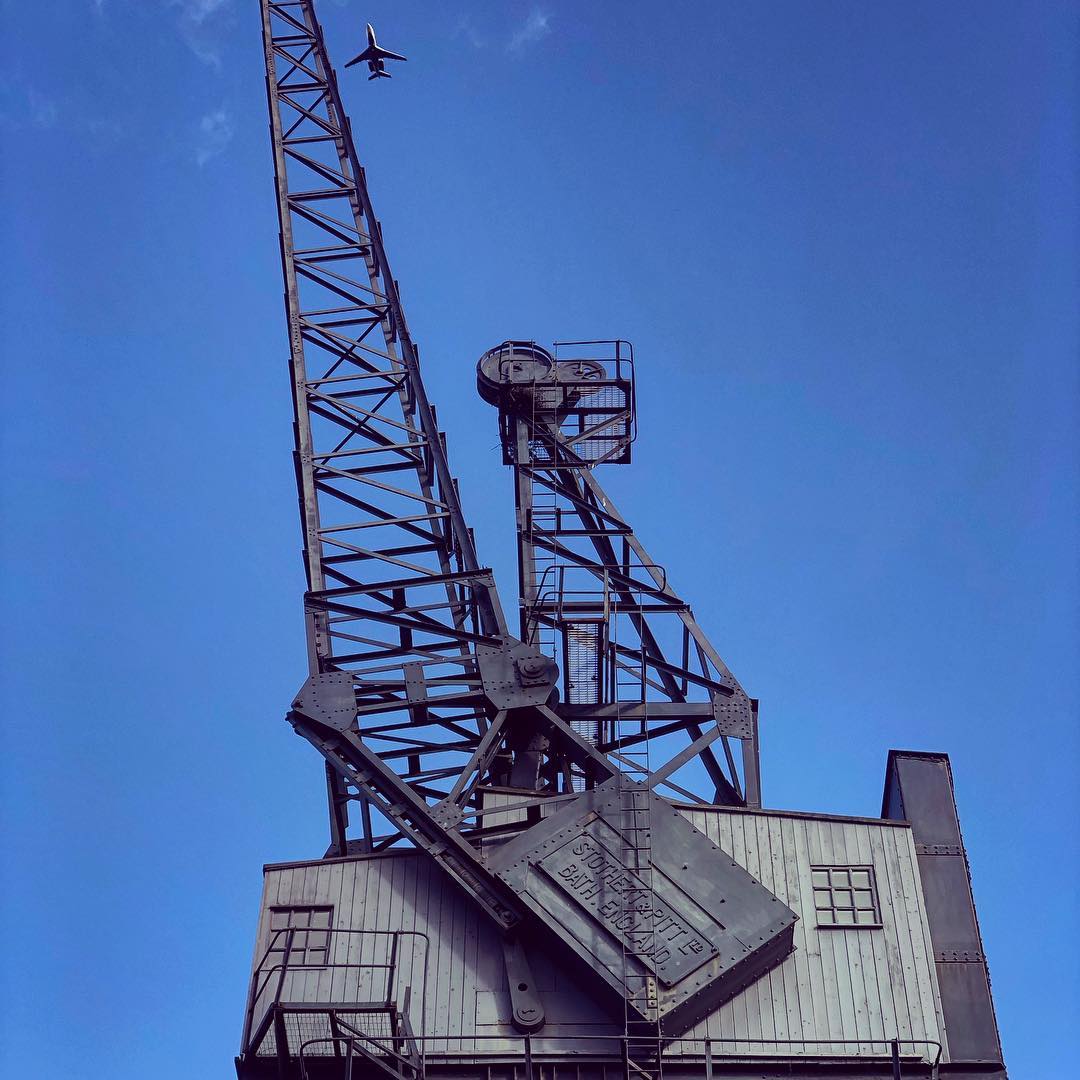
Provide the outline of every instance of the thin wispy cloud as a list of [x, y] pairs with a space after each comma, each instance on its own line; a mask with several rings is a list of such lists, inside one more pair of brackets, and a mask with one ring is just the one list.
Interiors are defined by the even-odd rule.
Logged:
[[197, 164], [201, 167], [225, 151], [234, 136], [234, 123], [228, 111], [223, 105], [204, 115], [199, 122], [195, 156]]
[[0, 79], [0, 130], [24, 132], [55, 132], [78, 139], [89, 136], [89, 142], [79, 142], [83, 151], [107, 149], [129, 134], [130, 124], [127, 117], [103, 111], [99, 103], [89, 106], [84, 97], [57, 97], [41, 91], [18, 72]]
[[179, 31], [185, 43], [198, 59], [212, 67], [220, 68], [224, 23], [231, 14], [232, 0], [164, 0], [165, 6], [177, 13]]
[[94, 115], [84, 119], [81, 123], [81, 127], [92, 136], [96, 147], [100, 149], [106, 148], [127, 137], [132, 132], [132, 122], [129, 117]]
[[547, 36], [551, 32], [550, 25], [550, 15], [546, 12], [539, 8], [533, 8], [525, 19], [513, 32], [507, 46], [509, 50], [514, 51], [536, 42]]
[[232, 0], [167, 0], [170, 6], [181, 9], [185, 17], [196, 23], [201, 23], [228, 5]]
[[486, 47], [487, 41], [477, 28], [470, 13], [464, 13], [459, 18], [453, 37], [462, 38], [467, 41], [475, 48], [479, 49]]

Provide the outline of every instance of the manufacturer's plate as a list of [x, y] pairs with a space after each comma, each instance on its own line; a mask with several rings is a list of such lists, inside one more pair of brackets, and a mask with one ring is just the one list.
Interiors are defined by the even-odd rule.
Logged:
[[658, 895], [655, 880], [651, 886], [642, 877], [626, 868], [621, 859], [594, 836], [585, 832], [538, 861], [537, 865], [554, 883], [582, 907], [666, 985], [672, 985], [717, 954], [718, 950], [692, 924], [686, 917]]

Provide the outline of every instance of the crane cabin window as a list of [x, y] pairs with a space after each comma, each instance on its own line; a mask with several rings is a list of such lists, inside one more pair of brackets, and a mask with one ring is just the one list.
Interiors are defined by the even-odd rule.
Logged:
[[814, 866], [811, 871], [817, 926], [830, 928], [861, 927], [877, 928], [881, 926], [880, 912], [873, 868], [869, 866]]
[[286, 964], [290, 967], [323, 965], [327, 962], [333, 907], [303, 906], [275, 907], [270, 909], [270, 942], [268, 952], [268, 967]]

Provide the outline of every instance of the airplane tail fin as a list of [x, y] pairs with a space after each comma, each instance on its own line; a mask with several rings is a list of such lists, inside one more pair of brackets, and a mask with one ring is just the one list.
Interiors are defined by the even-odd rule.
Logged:
[[392, 77], [390, 73], [385, 71], [379, 71], [372, 74], [368, 76], [368, 82], [379, 78], [390, 78]]

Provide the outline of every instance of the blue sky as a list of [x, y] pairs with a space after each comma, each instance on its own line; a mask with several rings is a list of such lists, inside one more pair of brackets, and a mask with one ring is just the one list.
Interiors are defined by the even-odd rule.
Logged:
[[[1016, 1077], [1067, 1077], [1066, 1033], [1077, 1012], [1077, 964], [1069, 937], [1077, 915], [1078, 502], [1076, 5], [1048, 3], [369, 3], [320, 5], [337, 63], [360, 48], [365, 20], [411, 59], [386, 83], [350, 71], [343, 92], [482, 555], [513, 585], [512, 490], [496, 450], [495, 415], [473, 392], [475, 357], [503, 338], [629, 337], [638, 349], [641, 432], [634, 465], [604, 480], [762, 710], [764, 797], [770, 806], [874, 815], [888, 747], [950, 751], [1007, 1058]], [[300, 560], [290, 457], [290, 409], [257, 5], [253, 0], [3, 0], [0, 9], [17, 42], [0, 81], [4, 361], [3, 498], [3, 919], [10, 935], [2, 971], [0, 1055], [10, 1075], [137, 1077], [229, 1076], [239, 1036], [262, 862], [314, 856], [326, 845], [320, 764], [281, 719], [304, 674]]]

